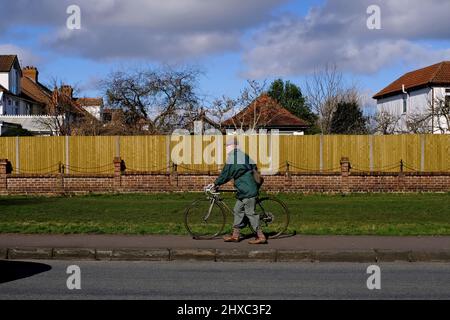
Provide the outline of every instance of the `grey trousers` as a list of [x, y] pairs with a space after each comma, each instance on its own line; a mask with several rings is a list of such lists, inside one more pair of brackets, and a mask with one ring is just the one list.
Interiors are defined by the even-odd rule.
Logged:
[[245, 215], [248, 218], [252, 227], [256, 231], [259, 227], [259, 215], [255, 212], [256, 196], [252, 198], [245, 198], [241, 200], [238, 199], [234, 207], [234, 227], [237, 227], [241, 223]]

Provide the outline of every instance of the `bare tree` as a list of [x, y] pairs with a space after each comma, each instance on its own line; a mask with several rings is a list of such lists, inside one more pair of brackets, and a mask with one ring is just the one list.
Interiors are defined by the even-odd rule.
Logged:
[[222, 98], [216, 98], [211, 104], [204, 112], [214, 120], [217, 124], [217, 128], [221, 131], [223, 130], [223, 122], [236, 114], [236, 104], [237, 106], [236, 100], [225, 96], [220, 97]]
[[133, 130], [139, 127], [145, 128], [151, 133], [157, 134], [168, 133], [177, 128], [184, 128], [194, 117], [198, 115], [199, 109], [198, 97], [195, 90], [200, 71], [190, 68], [175, 70], [169, 67], [165, 67], [161, 69], [153, 69], [149, 68], [132, 71], [123, 71], [113, 72], [101, 85], [106, 95], [109, 105], [114, 108], [123, 110], [125, 121]]
[[450, 126], [450, 99], [443, 97], [435, 97], [434, 99], [430, 98], [427, 99], [427, 104], [424, 111], [411, 113], [406, 117], [406, 133], [433, 133], [437, 132], [442, 133], [448, 133]]
[[224, 120], [228, 120], [227, 127], [233, 127], [234, 130], [239, 130], [241, 131], [248, 130], [252, 131], [265, 126], [270, 119], [267, 119], [267, 110], [262, 105], [258, 104], [258, 99], [265, 93], [266, 83], [265, 81], [261, 82], [254, 80], [247, 80], [247, 85], [236, 99], [224, 96], [222, 98], [214, 100], [212, 104], [208, 109], [208, 113], [219, 123], [222, 130]]
[[431, 122], [431, 131], [434, 132], [446, 133], [450, 132], [450, 96], [445, 96], [443, 97], [435, 97], [434, 101], [430, 98], [427, 104], [427, 109], [425, 113]]
[[428, 113], [424, 112], [422, 113], [411, 113], [407, 116], [405, 121], [406, 127], [406, 133], [421, 134], [432, 133], [431, 119]]
[[321, 70], [315, 71], [311, 77], [306, 81], [307, 102], [315, 113], [320, 117], [318, 123], [321, 130], [322, 134], [326, 134], [330, 133], [330, 130], [332, 118], [339, 102], [358, 103], [359, 105], [360, 97], [359, 92], [355, 85], [347, 87], [345, 86], [342, 73], [340, 72], [335, 64], [328, 64]]
[[399, 129], [398, 128], [400, 117], [393, 114], [385, 110], [381, 110], [376, 112], [376, 113], [370, 120], [372, 124], [370, 129], [371, 133], [379, 133], [384, 135], [393, 134], [397, 133]]
[[71, 86], [63, 84], [54, 79], [53, 82], [53, 91], [46, 106], [46, 110], [47, 116], [39, 118], [35, 120], [38, 126], [46, 128], [52, 135], [73, 135], [79, 123], [87, 114], [75, 101], [73, 97], [77, 89]]

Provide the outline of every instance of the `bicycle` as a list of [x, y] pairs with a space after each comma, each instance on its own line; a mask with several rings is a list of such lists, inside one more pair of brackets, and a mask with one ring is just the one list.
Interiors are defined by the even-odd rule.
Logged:
[[[226, 223], [226, 213], [233, 215], [232, 209], [223, 201], [218, 190], [212, 190], [205, 187], [205, 193], [206, 197], [195, 201], [185, 209], [184, 220], [185, 226], [189, 234], [195, 239], [213, 239], [222, 233]], [[274, 197], [268, 196], [261, 197], [257, 197], [256, 201], [255, 210], [260, 216], [260, 225], [263, 231], [268, 238], [276, 238], [283, 234], [287, 229], [289, 224], [289, 212], [287, 206], [280, 200]], [[255, 234], [255, 231], [247, 221], [239, 226], [242, 228], [248, 225]]]

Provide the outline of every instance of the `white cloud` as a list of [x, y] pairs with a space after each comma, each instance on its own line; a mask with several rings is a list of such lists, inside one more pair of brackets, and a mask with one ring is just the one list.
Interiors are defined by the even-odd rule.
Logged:
[[[293, 17], [283, 18], [258, 32], [251, 43], [247, 45], [243, 58], [246, 68], [243, 74], [252, 78], [297, 75], [311, 72], [327, 63], [335, 63], [344, 71], [362, 74], [371, 74], [398, 61], [418, 66], [450, 59], [450, 46], [437, 49], [424, 45], [422, 40], [450, 40], [450, 20], [447, 15], [450, 10], [450, 1], [444, 2], [437, 0], [424, 1], [418, 0], [376, 1], [372, 0], [329, 0], [321, 7], [312, 9], [306, 17]], [[366, 26], [366, 7], [375, 3], [381, 7], [382, 30], [369, 30]]]
[[0, 44], [0, 55], [18, 55], [19, 60], [22, 67], [24, 66], [31, 65], [37, 65], [42, 59], [31, 52], [30, 50], [22, 48], [12, 44]]
[[149, 58], [161, 62], [178, 61], [224, 51], [239, 49], [242, 34], [247, 30], [264, 23], [271, 18], [271, 10], [287, 0], [174, 0], [97, 0], [79, 0], [75, 3], [81, 8], [81, 30], [66, 30], [65, 23], [67, 18], [66, 9], [68, 5], [73, 4], [73, 0], [63, 0], [59, 1], [49, 0], [34, 1], [28, 0], [15, 0], [2, 4], [2, 12], [9, 12], [0, 22], [0, 31], [15, 25], [31, 25], [48, 26], [53, 31], [46, 35], [42, 46], [67, 54], [79, 55], [95, 59], [124, 58]]

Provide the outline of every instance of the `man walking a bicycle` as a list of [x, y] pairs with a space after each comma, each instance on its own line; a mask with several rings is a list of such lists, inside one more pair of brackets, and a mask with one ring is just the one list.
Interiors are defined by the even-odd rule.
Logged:
[[240, 229], [246, 216], [251, 226], [256, 232], [256, 239], [249, 241], [250, 244], [266, 244], [267, 240], [260, 226], [260, 217], [255, 211], [256, 201], [262, 181], [258, 178], [258, 174], [256, 165], [247, 154], [240, 150], [236, 139], [231, 139], [227, 144], [226, 148], [227, 156], [227, 161], [219, 176], [211, 187], [215, 189], [219, 186], [224, 184], [233, 179], [235, 187], [237, 191], [236, 196], [237, 200], [233, 210], [234, 216], [233, 230], [232, 234], [224, 237], [224, 242], [238, 242], [241, 240], [240, 235]]

